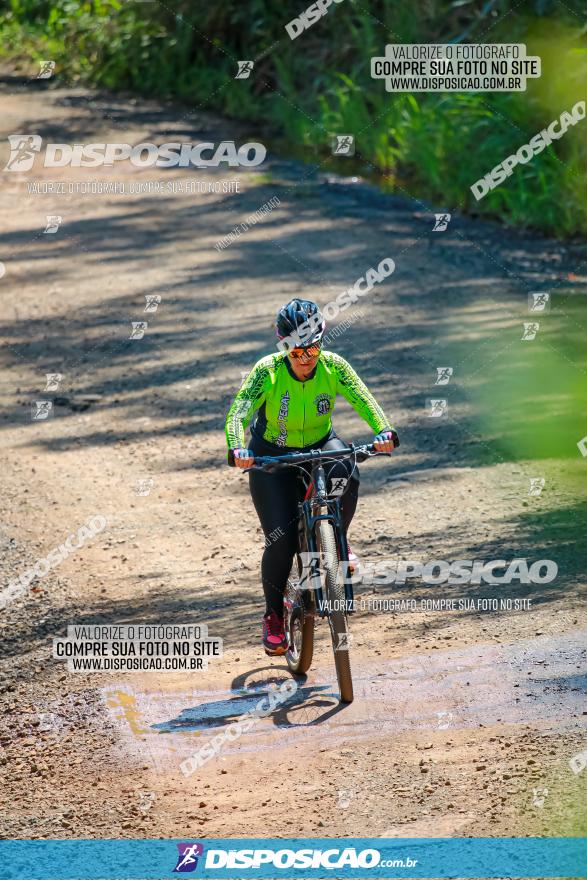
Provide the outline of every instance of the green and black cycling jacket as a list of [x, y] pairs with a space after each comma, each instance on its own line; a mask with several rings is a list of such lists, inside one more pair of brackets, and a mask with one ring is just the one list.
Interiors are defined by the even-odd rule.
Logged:
[[329, 435], [332, 424], [332, 416], [337, 395], [341, 394], [376, 433], [392, 429], [389, 421], [371, 393], [346, 360], [334, 352], [321, 351], [314, 372], [304, 382], [296, 378], [285, 352], [271, 354], [258, 361], [249, 373], [229, 410], [226, 421], [226, 438], [229, 449], [245, 447], [245, 430], [254, 413], [258, 411], [251, 430], [254, 436], [279, 446], [290, 447], [307, 447]]

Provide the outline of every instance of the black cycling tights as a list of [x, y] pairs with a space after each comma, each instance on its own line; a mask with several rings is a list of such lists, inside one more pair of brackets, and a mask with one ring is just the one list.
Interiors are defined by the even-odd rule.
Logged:
[[[297, 528], [298, 512], [297, 505], [302, 496], [303, 489], [298, 468], [288, 468], [273, 473], [251, 472], [249, 476], [251, 494], [266, 540], [266, 545], [262, 559], [261, 574], [267, 609], [267, 613], [274, 610], [279, 617], [283, 617], [283, 597], [297, 547]], [[355, 512], [358, 500], [359, 478], [358, 468], [349, 459], [324, 463], [329, 489], [332, 478], [345, 477], [350, 480], [342, 497], [343, 524], [346, 532]], [[289, 448], [281, 448], [253, 438], [248, 446], [256, 455], [274, 455], [295, 451]], [[326, 451], [343, 448], [345, 444], [334, 434], [309, 448], [321, 448]]]

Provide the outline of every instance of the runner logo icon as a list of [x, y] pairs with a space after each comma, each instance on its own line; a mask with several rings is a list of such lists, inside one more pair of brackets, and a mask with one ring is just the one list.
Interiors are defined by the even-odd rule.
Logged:
[[353, 156], [355, 153], [355, 146], [354, 135], [336, 135], [332, 145], [332, 153], [335, 155], [342, 155]]
[[432, 231], [437, 232], [437, 231], [441, 232], [447, 229], [451, 219], [451, 213], [441, 214], [435, 213], [435, 224]]
[[196, 869], [198, 862], [198, 857], [203, 855], [204, 848], [202, 844], [196, 843], [177, 843], [179, 853], [177, 863], [174, 869], [174, 873], [183, 873], [192, 872]]
[[523, 334], [521, 338], [522, 341], [535, 339], [539, 329], [539, 322], [524, 322], [524, 330]]
[[236, 79], [248, 79], [253, 69], [254, 65], [254, 61], [246, 60], [239, 60], [237, 65], [239, 65], [237, 73], [235, 76]]
[[347, 478], [343, 477], [333, 477], [331, 483], [330, 494], [334, 496], [341, 496], [344, 494], [348, 480]]
[[4, 170], [7, 171], [27, 171], [32, 168], [36, 154], [40, 151], [42, 144], [42, 138], [37, 135], [16, 134], [8, 136], [11, 152], [10, 156]]
[[438, 385], [444, 385], [449, 384], [450, 379], [454, 372], [452, 367], [437, 367], [437, 378], [435, 384]]
[[33, 402], [31, 411], [32, 413], [32, 420], [46, 420], [52, 414], [53, 408], [53, 401], [49, 400], [39, 400]]
[[41, 67], [36, 79], [46, 79], [51, 78], [56, 66], [55, 61], [50, 60], [46, 60], [41, 63]]
[[529, 293], [529, 312], [539, 312], [550, 311], [550, 293], [545, 292]]

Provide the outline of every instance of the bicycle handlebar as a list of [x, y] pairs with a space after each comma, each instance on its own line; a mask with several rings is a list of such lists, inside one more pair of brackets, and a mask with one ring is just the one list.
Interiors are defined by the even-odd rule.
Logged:
[[349, 447], [325, 452], [319, 449], [311, 450], [307, 452], [297, 452], [274, 456], [254, 456], [254, 462], [260, 466], [274, 464], [296, 464], [317, 461], [326, 459], [341, 458], [354, 454], [363, 458], [363, 460], [373, 454], [377, 454], [374, 449], [373, 444], [354, 447], [352, 443]]
[[[254, 456], [254, 463], [251, 467], [244, 469], [245, 473], [254, 470], [263, 470], [282, 465], [295, 464], [343, 458], [353, 454], [358, 462], [364, 461], [368, 458], [388, 454], [376, 451], [373, 443], [358, 445], [351, 444], [343, 449], [327, 451], [316, 449], [305, 452], [294, 452], [276, 456]], [[397, 448], [400, 444], [397, 432], [392, 431], [393, 447]]]

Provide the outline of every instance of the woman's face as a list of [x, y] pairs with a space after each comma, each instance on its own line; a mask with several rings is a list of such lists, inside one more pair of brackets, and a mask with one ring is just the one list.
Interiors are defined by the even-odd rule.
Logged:
[[309, 356], [305, 351], [300, 358], [293, 357], [291, 353], [288, 356], [292, 369], [296, 377], [302, 381], [308, 378], [311, 374], [315, 367], [319, 357], [319, 353], [313, 356]]

